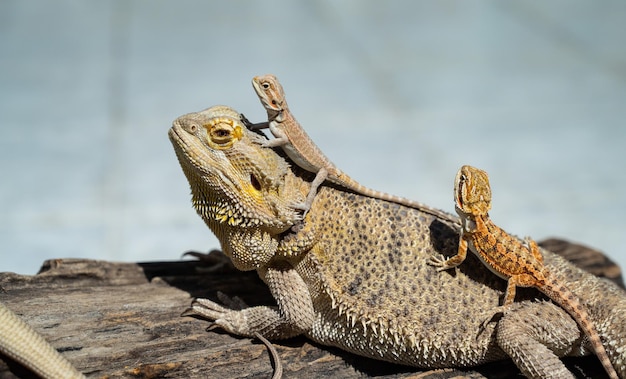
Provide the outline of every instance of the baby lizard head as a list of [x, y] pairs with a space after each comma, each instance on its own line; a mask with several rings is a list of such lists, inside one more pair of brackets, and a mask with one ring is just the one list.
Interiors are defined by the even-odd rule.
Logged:
[[466, 215], [481, 216], [487, 215], [491, 207], [491, 192], [488, 175], [485, 171], [476, 168], [468, 165], [463, 165], [458, 171], [455, 179], [454, 196], [456, 209]]
[[267, 111], [268, 113], [269, 119], [273, 119], [281, 112], [287, 108], [284, 96], [284, 92], [282, 87], [277, 78], [274, 75], [268, 74], [261, 76], [257, 76], [252, 79], [253, 88], [254, 88], [261, 102]]

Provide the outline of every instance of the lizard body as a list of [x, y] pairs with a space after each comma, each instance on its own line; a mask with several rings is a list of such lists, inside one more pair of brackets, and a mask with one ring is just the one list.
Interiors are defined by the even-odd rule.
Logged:
[[52, 346], [38, 333], [4, 305], [0, 303], [0, 352], [18, 362], [38, 375], [42, 378], [59, 379], [76, 379], [85, 377], [80, 373]]
[[457, 255], [445, 260], [433, 258], [432, 263], [441, 271], [456, 267], [464, 261], [469, 248], [498, 276], [508, 281], [504, 302], [501, 307], [496, 308], [496, 313], [500, 311], [504, 312], [514, 301], [517, 286], [524, 287], [535, 287], [561, 306], [575, 319], [589, 339], [590, 344], [611, 379], [618, 378], [596, 329], [586, 309], [577, 296], [544, 265], [543, 257], [535, 241], [527, 238], [526, 245], [496, 225], [489, 217], [488, 212], [491, 207], [491, 191], [488, 176], [485, 171], [467, 165], [460, 168], [456, 176], [454, 189], [455, 207], [462, 221], [462, 228]]
[[270, 74], [254, 77], [252, 81], [253, 87], [268, 115], [268, 123], [253, 124], [253, 128], [268, 127], [275, 138], [264, 143], [264, 147], [281, 147], [292, 161], [304, 170], [316, 174], [304, 204], [298, 204], [298, 208], [308, 211], [321, 184], [326, 180], [362, 195], [387, 201], [418, 209], [450, 221], [454, 219], [447, 213], [422, 203], [372, 189], [361, 184], [339, 169], [321, 150], [310, 137], [292, 114], [288, 106], [282, 86], [274, 75]]
[[[454, 255], [458, 244], [458, 223], [425, 211], [327, 186], [321, 187], [304, 219], [298, 216], [290, 205], [303, 200], [311, 190], [307, 174], [295, 166], [291, 167], [275, 152], [259, 143], [260, 136], [244, 128], [237, 112], [224, 106], [178, 117], [168, 134], [191, 188], [192, 201], [199, 215], [218, 238], [224, 252], [240, 270], [256, 270], [276, 300], [278, 305], [232, 309], [207, 299], [196, 299], [188, 313], [202, 316], [232, 334], [251, 337], [258, 333], [271, 340], [303, 335], [323, 345], [334, 346], [366, 357], [424, 368], [469, 367], [510, 357], [525, 375], [532, 378], [574, 378], [558, 357], [585, 354], [585, 341], [576, 323], [563, 309], [548, 301], [537, 301], [534, 293], [524, 294], [498, 322], [484, 323], [487, 311], [497, 307], [504, 289], [501, 281], [476, 259], [470, 259], [453, 275], [443, 275], [427, 262], [435, 254]], [[615, 285], [592, 276], [552, 253], [544, 251], [545, 263], [588, 305], [590, 315], [606, 343], [609, 356], [622, 377], [626, 377], [626, 320], [626, 294]]]

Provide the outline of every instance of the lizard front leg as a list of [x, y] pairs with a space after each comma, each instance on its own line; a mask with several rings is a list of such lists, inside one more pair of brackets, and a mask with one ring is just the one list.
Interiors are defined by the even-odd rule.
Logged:
[[299, 335], [307, 331], [312, 327], [315, 315], [311, 298], [306, 285], [300, 276], [292, 267], [286, 264], [259, 270], [259, 275], [267, 284], [273, 296], [277, 300], [278, 306], [258, 306], [239, 309], [230, 309], [207, 299], [196, 299], [183, 315], [198, 315], [213, 321], [215, 325], [220, 327], [233, 334], [249, 337], [254, 337], [256, 332], [269, 339], [279, 339], [288, 338]]
[[440, 272], [459, 266], [466, 258], [469, 245], [467, 238], [467, 234], [462, 231], [461, 230], [458, 247], [457, 254], [453, 256], [448, 259], [444, 259], [440, 257], [435, 256], [431, 256], [428, 262], [429, 265], [436, 267], [436, 270]]

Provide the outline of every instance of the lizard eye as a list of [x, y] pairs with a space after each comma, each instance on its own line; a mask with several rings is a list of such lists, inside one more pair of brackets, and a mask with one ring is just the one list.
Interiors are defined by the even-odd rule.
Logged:
[[269, 89], [270, 89], [270, 84], [266, 82], [263, 82], [262, 84], [262, 88], [266, 90]]
[[223, 144], [227, 142], [231, 137], [231, 131], [226, 129], [226, 128], [215, 127], [210, 130], [210, 134], [211, 138], [212, 141], [218, 144]]
[[231, 120], [222, 121], [207, 125], [208, 141], [213, 148], [222, 149], [229, 149], [237, 141], [242, 138], [243, 134], [240, 124]]

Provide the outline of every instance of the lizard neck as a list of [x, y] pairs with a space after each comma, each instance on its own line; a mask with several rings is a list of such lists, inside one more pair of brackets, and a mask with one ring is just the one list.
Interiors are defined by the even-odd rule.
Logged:
[[462, 227], [462, 231], [466, 233], [475, 233], [479, 230], [483, 230], [486, 228], [490, 228], [492, 225], [495, 226], [489, 217], [488, 213], [486, 212], [475, 213], [463, 211], [459, 206], [455, 206], [455, 212], [459, 215], [461, 222]]
[[275, 110], [271, 110], [273, 111], [268, 110], [268, 120], [273, 121], [276, 123], [282, 124], [289, 121], [293, 120], [293, 116], [291, 114], [288, 109], [281, 109], [277, 111]]
[[455, 205], [455, 212], [459, 215], [462, 229], [462, 233], [472, 233], [476, 231], [476, 223], [475, 216], [469, 213], [464, 212], [462, 209]]

